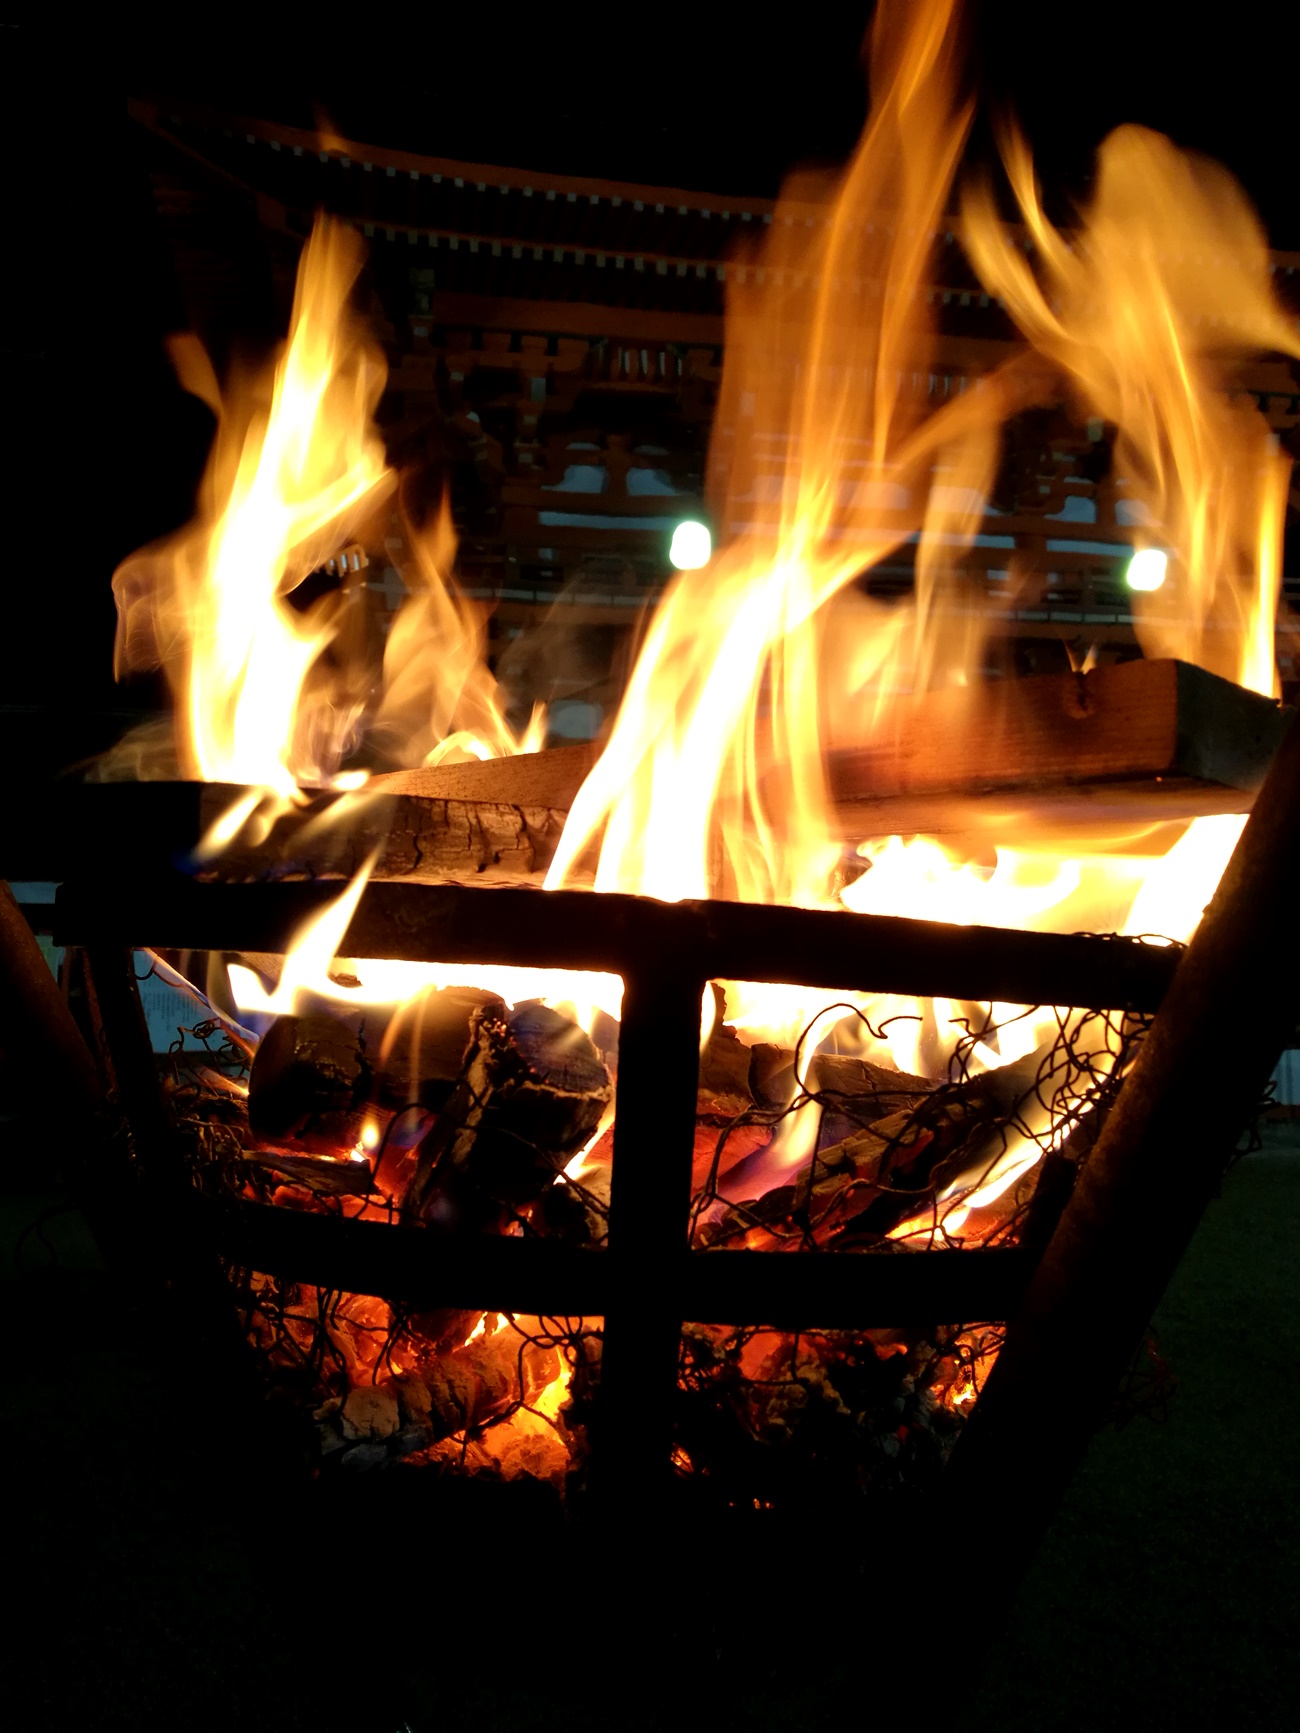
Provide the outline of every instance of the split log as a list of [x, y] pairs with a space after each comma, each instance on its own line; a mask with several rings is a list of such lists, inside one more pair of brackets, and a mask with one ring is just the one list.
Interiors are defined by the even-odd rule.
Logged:
[[377, 1192], [368, 1161], [293, 1154], [278, 1150], [246, 1149], [244, 1159], [320, 1196], [370, 1197]]
[[[1145, 822], [1248, 809], [1294, 713], [1203, 670], [1174, 660], [1137, 661], [1076, 675], [1043, 676], [930, 693], [898, 706], [891, 723], [870, 742], [835, 748], [828, 757], [828, 777], [844, 836], [851, 840], [896, 833], [978, 831], [1030, 810], [1037, 824]], [[599, 749], [583, 744], [508, 758], [381, 774], [361, 796], [317, 795], [305, 808], [280, 820], [266, 840], [239, 836], [202, 869], [205, 877], [221, 883], [353, 875], [376, 848], [375, 878], [428, 882], [537, 882], [551, 863], [567, 816]], [[246, 791], [231, 786], [159, 782], [91, 784], [53, 790], [12, 842], [12, 876], [61, 879], [74, 876], [84, 861], [88, 837], [130, 835], [134, 862], [165, 867], [190, 851]]]
[[870, 742], [831, 751], [828, 768], [831, 792], [847, 837], [978, 828], [982, 818], [1005, 810], [997, 796], [1030, 803], [1036, 819], [1069, 821], [1187, 817], [1211, 812], [1246, 812], [1295, 713], [1204, 670], [1175, 660], [1139, 660], [1074, 675], [1044, 676], [927, 693], [899, 706], [889, 726]]
[[433, 766], [375, 775], [361, 796], [318, 796], [301, 812], [282, 817], [266, 841], [236, 837], [205, 870], [205, 875], [225, 882], [283, 876], [351, 876], [378, 847], [374, 878], [437, 882], [462, 879], [506, 882], [542, 878], [554, 855], [570, 805], [599, 753], [595, 746], [577, 745], [499, 759]]
[[596, 1130], [614, 1092], [609, 1073], [587, 1035], [562, 1014], [536, 1003], [507, 1012], [488, 1007], [473, 1014], [471, 1041], [461, 1079], [422, 1149], [403, 1217], [469, 1232], [502, 1233], [523, 1209], [537, 1201], [567, 1163]]
[[[210, 882], [255, 882], [268, 879], [352, 877], [377, 849], [372, 877], [430, 883], [466, 880], [497, 882], [540, 881], [554, 856], [567, 814], [563, 810], [468, 799], [442, 799], [377, 791], [362, 796], [318, 796], [305, 810], [282, 817], [265, 840], [241, 834], [202, 867], [200, 876]], [[349, 802], [341, 817], [331, 816], [341, 797]]]
[[381, 793], [431, 800], [532, 808], [567, 810], [597, 759], [600, 750], [596, 745], [577, 744], [509, 757], [417, 768], [378, 774], [369, 786]]

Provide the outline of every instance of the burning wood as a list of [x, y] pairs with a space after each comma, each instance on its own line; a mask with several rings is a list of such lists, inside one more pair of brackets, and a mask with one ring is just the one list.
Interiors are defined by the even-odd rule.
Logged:
[[459, 1083], [424, 1146], [404, 1210], [405, 1217], [467, 1232], [501, 1232], [554, 1183], [566, 1164], [594, 1134], [614, 1095], [610, 1075], [589, 1037], [569, 1019], [538, 1003], [508, 1013], [484, 1008], [472, 1015], [470, 1045]]
[[[488, 968], [406, 1033], [398, 1009], [452, 979], [435, 960], [358, 959], [331, 975], [366, 877], [432, 879], [528, 875], [674, 902], [721, 893], [738, 901], [993, 925], [1189, 936], [1288, 719], [1272, 702], [1274, 620], [1288, 463], [1242, 390], [1241, 357], [1298, 348], [1249, 214], [1233, 191], [1133, 128], [1108, 141], [1080, 244], [1068, 246], [1042, 215], [1024, 147], [1007, 147], [1012, 189], [1037, 240], [1032, 263], [1001, 229], [991, 197], [967, 204], [969, 253], [1026, 334], [1023, 356], [937, 405], [921, 388], [937, 358], [924, 238], [944, 231], [971, 110], [961, 102], [953, 0], [880, 6], [872, 41], [872, 123], [842, 178], [799, 188], [735, 277], [718, 423], [732, 431], [710, 466], [727, 535], [707, 567], [678, 579], [656, 613], [605, 747], [520, 756], [469, 613], [448, 586], [450, 518], [444, 511], [385, 654], [383, 680], [346, 654], [345, 607], [289, 602], [329, 547], [360, 533], [393, 482], [374, 420], [384, 362], [350, 311], [357, 243], [327, 222], [306, 247], [290, 332], [266, 391], [223, 406], [198, 522], [117, 573], [121, 665], [164, 668], [177, 690], [178, 760], [186, 773], [245, 789], [239, 807], [206, 832], [204, 873], [215, 879], [347, 874], [354, 882], [299, 933], [273, 994], [230, 971], [240, 1013], [272, 1018], [249, 1080], [249, 1132], [302, 1209], [354, 1209], [325, 1166], [369, 1168], [381, 1104], [434, 1112], [400, 1205], [403, 1223], [466, 1236], [549, 1233], [581, 1244], [602, 1238], [609, 1164], [595, 1141], [611, 1109], [612, 1081], [588, 1029], [622, 1004], [616, 976]], [[965, 1005], [855, 989], [810, 1008], [799, 990], [769, 985], [707, 1041], [696, 1092], [696, 1243], [855, 1249], [960, 1243], [966, 1223], [1011, 1218], [1025, 1174], [1103, 1104], [1132, 1052], [1133, 1021], [1083, 1009], [989, 1005], [976, 1028]], [[1004, 421], [1043, 389], [1044, 361], [1111, 427], [1129, 498], [1170, 548], [1175, 608], [1134, 600], [1141, 644], [1161, 660], [986, 687], [960, 557], [977, 535]], [[686, 1451], [743, 1479], [751, 1447], [801, 1432], [815, 1466], [828, 1427], [884, 1456], [975, 1392], [970, 1350], [958, 1379], [957, 1337], [769, 1340], [701, 1325], [685, 1332]], [[362, 1295], [346, 1320], [317, 1290], [314, 1320], [294, 1309], [307, 1290], [283, 1280], [265, 1334], [278, 1363], [333, 1382], [339, 1445], [384, 1454], [407, 1427], [420, 1439], [481, 1427], [519, 1400], [503, 1371], [511, 1340], [474, 1339], [486, 1315], [442, 1308], [407, 1316]], [[650, 1186], [624, 1319], [667, 1394], [677, 1322], [645, 1277], [686, 1254], [686, 1203]], [[1146, 857], [1057, 851], [1007, 810], [1036, 816], [1198, 819]], [[633, 991], [673, 1010], [672, 1053], [692, 1058], [698, 976], [640, 960]], [[906, 602], [831, 615], [859, 576], [914, 539], [915, 588]], [[903, 834], [976, 827], [991, 814], [999, 863], [939, 857], [927, 878]], [[845, 838], [897, 840], [901, 879], [871, 865], [854, 887], [836, 879]], [[347, 766], [366, 730], [409, 769], [364, 787]], [[610, 1317], [609, 1411], [635, 1417], [639, 1355], [618, 1363]], [[656, 1079], [644, 1026], [629, 1015], [638, 1057], [622, 1079], [644, 1108]], [[680, 1086], [666, 1116], [686, 1144], [690, 1074], [666, 1065]], [[372, 1052], [356, 1031], [368, 1014], [395, 1019], [393, 1041]], [[419, 1361], [419, 1385], [384, 1382], [399, 1343]], [[565, 1342], [588, 1389], [601, 1359], [587, 1339]], [[201, 839], [153, 836], [154, 864]], [[406, 1176], [381, 1169], [384, 1197], [397, 1200]], [[314, 992], [352, 1019], [305, 1010]], [[826, 752], [825, 718], [852, 729]]]
[[372, 1075], [356, 1032], [339, 1018], [316, 1014], [278, 1017], [258, 1045], [249, 1080], [249, 1124], [258, 1138], [307, 1153], [344, 1154], [363, 1142]]
[[1272, 702], [1190, 664], [1168, 661], [1132, 661], [1078, 675], [1046, 676], [928, 693], [899, 709], [885, 732], [864, 746], [842, 748], [829, 755], [828, 770], [835, 806], [846, 835], [853, 837], [979, 827], [981, 801], [996, 809], [1008, 800], [1031, 798], [1038, 822], [1247, 812], [1292, 716]]
[[[731, 1243], [775, 1249], [796, 1244], [843, 1250], [882, 1245], [906, 1220], [935, 1207], [937, 1198], [961, 1176], [985, 1174], [1008, 1145], [1007, 1127], [1015, 1125], [1052, 1073], [1048, 1050], [956, 1084], [932, 1084], [890, 1073], [825, 1054], [811, 1065], [801, 1098], [823, 1104], [818, 1147], [797, 1169], [755, 1196], [723, 1206], [707, 1207], [711, 1191], [728, 1169], [720, 1162], [697, 1200], [696, 1244], [715, 1247]], [[728, 1176], [728, 1195], [734, 1198], [746, 1170], [739, 1164]]]

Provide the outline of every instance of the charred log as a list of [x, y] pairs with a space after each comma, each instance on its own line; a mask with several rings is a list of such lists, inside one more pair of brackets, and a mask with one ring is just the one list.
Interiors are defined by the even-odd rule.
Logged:
[[488, 1007], [472, 1014], [470, 1045], [459, 1083], [423, 1148], [404, 1217], [469, 1232], [500, 1233], [554, 1181], [567, 1162], [594, 1133], [613, 1096], [611, 1077], [587, 1035], [561, 1014], [539, 1004], [527, 1004], [508, 1013]]
[[250, 1129], [262, 1141], [306, 1153], [334, 1155], [345, 1153], [361, 1142], [372, 1075], [356, 1031], [340, 1019], [323, 1014], [277, 1017], [259, 1044], [250, 1073], [248, 1107]]
[[410, 1006], [404, 1007], [387, 1031], [376, 1071], [376, 1086], [379, 1096], [395, 1106], [417, 1102], [430, 1107], [444, 1106], [461, 1075], [472, 1037], [473, 1017], [479, 1011], [504, 1012], [504, 1003], [497, 994], [466, 987], [452, 987], [424, 994]]

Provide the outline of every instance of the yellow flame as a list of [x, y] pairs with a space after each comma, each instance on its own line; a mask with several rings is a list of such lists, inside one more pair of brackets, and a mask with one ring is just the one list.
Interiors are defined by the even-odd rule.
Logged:
[[1261, 692], [1275, 692], [1274, 635], [1282, 527], [1290, 464], [1243, 385], [1243, 363], [1268, 351], [1300, 356], [1296, 326], [1273, 295], [1264, 233], [1240, 188], [1220, 165], [1178, 150], [1167, 138], [1143, 128], [1124, 125], [1101, 146], [1095, 194], [1078, 235], [1067, 239], [1043, 213], [1026, 141], [1013, 127], [1003, 133], [1003, 157], [1039, 268], [998, 219], [987, 181], [969, 190], [964, 207], [964, 240], [984, 287], [1001, 297], [1031, 343], [1065, 372], [1093, 414], [1117, 425], [1116, 462], [1151, 526], [1139, 532], [1140, 546], [1153, 537], [1170, 555], [1169, 581], [1134, 601], [1138, 635], [1147, 653], [1195, 662]]
[[[360, 244], [346, 226], [321, 217], [301, 256], [288, 340], [268, 379], [242, 381], [223, 399], [208, 359], [192, 337], [177, 341], [172, 354], [182, 384], [212, 406], [218, 425], [196, 519], [182, 533], [131, 557], [114, 576], [119, 616], [116, 662], [119, 674], [161, 665], [176, 694], [176, 751], [183, 775], [249, 788], [203, 841], [208, 855], [229, 844], [259, 807], [264, 829], [308, 786], [355, 790], [366, 782], [366, 773], [339, 769], [366, 725], [399, 765], [539, 749], [545, 720], [536, 714], [521, 742], [508, 727], [484, 655], [483, 622], [449, 582], [455, 542], [446, 505], [425, 534], [406, 526], [408, 595], [387, 641], [379, 706], [370, 703], [379, 669], [370, 666], [360, 632], [346, 629], [358, 611], [360, 554], [337, 558], [346, 543], [372, 520], [394, 483], [373, 418], [387, 373], [382, 355], [350, 310], [350, 296], [362, 259]], [[308, 575], [335, 559], [340, 588], [296, 606], [295, 592]]]
[[505, 756], [541, 749], [545, 731], [544, 709], [536, 709], [523, 739], [517, 739], [504, 718], [497, 683], [487, 666], [483, 616], [448, 580], [455, 558], [456, 540], [447, 497], [426, 533], [407, 532], [412, 559], [406, 571], [410, 593], [390, 630], [383, 658], [383, 695], [372, 730], [397, 763], [415, 766]]
[[[714, 892], [756, 901], [822, 903], [841, 845], [829, 810], [822, 770], [824, 689], [818, 684], [824, 607], [853, 577], [917, 533], [918, 599], [909, 606], [868, 610], [873, 642], [861, 661], [923, 684], [944, 677], [956, 652], [940, 601], [949, 580], [952, 546], [970, 540], [992, 468], [1004, 391], [995, 379], [932, 415], [921, 387], [932, 342], [923, 308], [931, 251], [970, 115], [957, 102], [952, 0], [925, 0], [908, 8], [882, 7], [872, 37], [873, 116], [847, 172], [836, 181], [800, 179], [786, 191], [763, 245], [728, 277], [728, 342], [709, 476], [720, 543], [707, 566], [676, 578], [651, 626], [608, 744], [574, 806], [547, 883], [568, 883], [593, 838], [602, 837], [596, 887], [639, 891], [669, 900]], [[780, 472], [768, 473], [766, 435], [787, 434]], [[929, 469], [943, 465], [950, 484], [925, 495]], [[897, 496], [918, 501], [906, 511], [881, 511], [881, 499]]]
[[[1300, 355], [1295, 329], [1272, 295], [1262, 233], [1231, 178], [1143, 129], [1123, 127], [1103, 145], [1095, 197], [1074, 239], [1046, 221], [1024, 140], [1008, 130], [1003, 155], [1034, 255], [1000, 223], [987, 185], [967, 192], [961, 231], [983, 286], [1006, 303], [1027, 344], [1009, 363], [935, 408], [928, 385], [936, 349], [926, 291], [971, 113], [958, 96], [957, 0], [881, 0], [870, 40], [872, 118], [845, 172], [792, 180], [763, 239], [729, 266], [726, 358], [709, 467], [709, 519], [718, 534], [707, 564], [680, 573], [651, 622], [606, 749], [574, 802], [547, 884], [581, 883], [597, 850], [596, 887], [672, 899], [712, 895], [973, 924], [1190, 936], [1240, 830], [1240, 818], [1196, 819], [1169, 848], [1169, 827], [1113, 845], [1051, 836], [1027, 808], [988, 860], [928, 837], [844, 837], [823, 768], [829, 744], [902, 739], [919, 693], [979, 681], [984, 621], [962, 593], [961, 560], [982, 523], [1004, 420], [1064, 381], [1083, 411], [1115, 426], [1117, 472], [1145, 513], [1137, 550], [1169, 558], [1165, 582], [1134, 593], [1139, 634], [1148, 653], [1185, 657], [1266, 693], [1274, 690], [1273, 630], [1289, 464], [1241, 387], [1243, 362], [1266, 351]], [[187, 349], [182, 374], [222, 414], [199, 522], [118, 572], [120, 667], [162, 663], [177, 689], [187, 773], [251, 785], [207, 841], [217, 849], [309, 782], [345, 782], [340, 768], [363, 713], [393, 760], [415, 766], [537, 748], [542, 718], [517, 742], [484, 659], [483, 622], [453, 587], [454, 538], [447, 505], [423, 535], [407, 528], [409, 597], [387, 641], [377, 703], [372, 674], [342, 653], [339, 597], [296, 610], [289, 594], [380, 502], [388, 477], [371, 420], [384, 369], [347, 310], [358, 254], [345, 231], [323, 222], [304, 252], [290, 337], [268, 397], [221, 407], [210, 371]], [[369, 866], [296, 942], [274, 992], [236, 965], [230, 983], [240, 1008], [272, 1015], [322, 997], [344, 1006], [404, 1006], [432, 989], [464, 984], [571, 1007], [585, 1027], [620, 1012], [622, 982], [597, 974], [336, 958]], [[730, 981], [726, 1020], [748, 1041], [803, 1042], [803, 1076], [819, 1043], [934, 1076], [971, 1025], [970, 1006], [846, 992], [853, 1016], [828, 1012], [823, 991]], [[1028, 1107], [1023, 1130], [984, 1172], [959, 1176], [938, 1203], [949, 1233], [1005, 1191], [1069, 1125]], [[991, 1005], [970, 1057], [975, 1070], [1029, 1058], [1074, 1013]], [[906, 542], [915, 542], [913, 596], [883, 603], [850, 586]], [[804, 1160], [817, 1134], [813, 1103], [786, 1121], [777, 1163]], [[1102, 1076], [1120, 1057], [1076, 1017], [1069, 1030]], [[838, 891], [847, 842], [867, 870]], [[706, 993], [702, 1038], [715, 1012]]]
[[186, 775], [294, 794], [299, 784], [326, 782], [345, 751], [361, 705], [346, 679], [326, 673], [320, 658], [336, 633], [340, 609], [330, 598], [297, 612], [288, 598], [302, 579], [336, 552], [375, 505], [387, 477], [383, 451], [370, 419], [385, 381], [383, 358], [350, 315], [348, 301], [361, 256], [349, 230], [322, 219], [303, 253], [287, 346], [276, 365], [268, 403], [253, 386], [220, 408], [216, 440], [205, 478], [200, 516], [180, 535], [127, 561], [113, 579], [119, 607], [118, 671], [162, 664], [177, 693], [178, 749]]

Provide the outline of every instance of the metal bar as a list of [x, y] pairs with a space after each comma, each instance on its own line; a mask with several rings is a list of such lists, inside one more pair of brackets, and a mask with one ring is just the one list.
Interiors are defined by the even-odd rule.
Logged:
[[[303, 1213], [241, 1199], [194, 1195], [192, 1207], [203, 1219], [204, 1235], [231, 1263], [326, 1289], [371, 1294], [421, 1309], [441, 1307], [555, 1316], [609, 1316], [626, 1301], [627, 1278], [620, 1261], [606, 1253], [538, 1240], [487, 1237], [469, 1241], [423, 1228]], [[894, 1255], [731, 1251], [689, 1252], [679, 1249], [656, 1266], [664, 1304], [685, 1320], [721, 1324], [763, 1323], [774, 1328], [844, 1329], [918, 1326], [940, 1321], [1001, 1321], [1018, 1305], [1032, 1273], [1033, 1259], [1017, 1249], [949, 1250]]]
[[[686, 1257], [692, 1154], [698, 1084], [701, 1002], [706, 983], [691, 953], [672, 949], [673, 922], [665, 919], [655, 965], [634, 970], [626, 977], [620, 1029], [608, 1250], [619, 1300], [606, 1316], [602, 1353], [600, 1401], [593, 1439], [593, 1486], [615, 1526], [631, 1546], [648, 1537], [669, 1478], [673, 1412], [683, 1317], [680, 1291], [665, 1277]], [[646, 924], [671, 912], [664, 906]]]
[[133, 952], [120, 944], [87, 946], [85, 960], [110, 1053], [119, 1103], [129, 1121], [137, 1155], [151, 1184], [159, 1189], [164, 1205], [172, 1204], [189, 1189], [184, 1161], [163, 1095], [136, 979]]
[[946, 1520], [979, 1506], [1000, 1511], [998, 1565], [1008, 1589], [1027, 1564], [1211, 1196], [1295, 1025], [1300, 938], [1292, 904], [1300, 867], [1300, 730], [1285, 739], [1225, 873], [1056, 1228], [950, 1464], [945, 1487]]
[[[855, 914], [716, 902], [661, 904], [646, 898], [585, 892], [384, 883], [369, 886], [339, 949], [344, 956], [602, 970], [627, 975], [641, 966], [654, 967], [664, 955], [688, 958], [704, 978], [773, 980], [826, 988], [1150, 1012], [1158, 1008], [1177, 963], [1177, 952], [1128, 940], [1024, 932]], [[339, 895], [336, 884], [207, 885], [173, 874], [111, 882], [103, 879], [60, 887], [55, 912], [55, 937], [59, 943], [131, 943], [181, 949], [283, 952], [299, 929]]]

